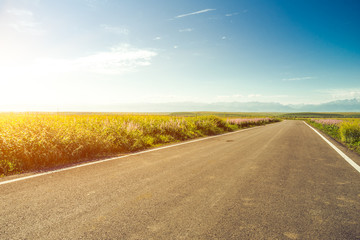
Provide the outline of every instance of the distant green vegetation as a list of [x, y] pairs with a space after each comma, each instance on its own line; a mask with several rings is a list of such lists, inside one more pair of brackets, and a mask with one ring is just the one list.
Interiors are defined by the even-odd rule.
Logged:
[[245, 117], [278, 117], [282, 115], [284, 113], [270, 112], [172, 112], [174, 113], [169, 113], [170, 116], [184, 116], [188, 117], [193, 116], [207, 116], [211, 115], [220, 117], [225, 118]]
[[302, 112], [298, 113], [287, 113], [279, 114], [278, 117], [287, 118], [293, 118], [291, 119], [298, 118], [360, 118], [360, 113], [356, 112], [355, 113], [351, 112], [343, 112], [339, 113], [333, 112], [335, 113], [317, 112]]
[[0, 175], [7, 175], [27, 171], [39, 170], [106, 156], [112, 156], [145, 149], [168, 143], [186, 140], [204, 136], [213, 135], [236, 130], [241, 128], [261, 125], [271, 123], [272, 119], [254, 119], [231, 121], [215, 116], [179, 117], [174, 116], [146, 115], [87, 114], [65, 113], [61, 114], [47, 113], [37, 114], [27, 113], [13, 114], [0, 114]]
[[240, 117], [275, 117], [287, 119], [306, 118], [360, 118], [360, 112], [333, 112], [335, 113], [329, 112], [330, 113], [324, 112], [305, 112], [293, 113], [271, 112], [175, 112], [173, 113], [169, 113], [170, 116], [201, 116], [212, 115], [225, 118]]

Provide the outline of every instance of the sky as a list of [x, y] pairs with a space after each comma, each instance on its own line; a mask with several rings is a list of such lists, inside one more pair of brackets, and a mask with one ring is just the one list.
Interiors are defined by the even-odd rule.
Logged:
[[274, 102], [284, 104], [317, 104], [336, 100], [360, 98], [360, 1], [354, 0], [325, 1], [319, 0], [195, 0], [64, 0], [60, 1], [44, 0], [0, 0], [0, 105], [28, 106], [46, 104], [52, 106], [106, 104], [188, 102], [205, 103], [228, 102]]

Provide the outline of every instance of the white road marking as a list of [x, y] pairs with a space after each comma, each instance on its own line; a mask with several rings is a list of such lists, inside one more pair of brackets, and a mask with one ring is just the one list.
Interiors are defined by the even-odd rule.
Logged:
[[360, 173], [360, 166], [358, 165], [351, 159], [346, 155], [339, 149], [328, 140], [315, 129], [308, 124], [304, 121], [303, 122], [314, 131], [327, 143], [342, 157], [353, 167]]
[[206, 137], [189, 141], [184, 142], [161, 147], [147, 150], [129, 154], [123, 156], [110, 158], [92, 162], [88, 163], [80, 164], [75, 166], [69, 167], [64, 168], [52, 171], [36, 174], [30, 176], [22, 177], [10, 180], [0, 182], [0, 185], [2, 185], [15, 182], [24, 180], [41, 176], [55, 173], [69, 170], [73, 169], [101, 163], [114, 160], [118, 160], [119, 159], [151, 152], [174, 147], [187, 144], [201, 141], [209, 139], [228, 135], [233, 134], [252, 129], [258, 128], [264, 126], [256, 126], [258, 127], [253, 127], [236, 131], [213, 136]]

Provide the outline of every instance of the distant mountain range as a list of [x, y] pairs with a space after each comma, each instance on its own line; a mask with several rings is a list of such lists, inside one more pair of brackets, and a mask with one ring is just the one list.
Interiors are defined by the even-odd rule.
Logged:
[[180, 112], [203, 111], [235, 112], [360, 112], [360, 99], [353, 98], [355, 99], [340, 100], [319, 104], [291, 104], [287, 105], [273, 102], [225, 102], [207, 103], [185, 102], [163, 103], [136, 103], [122, 104], [100, 105], [77, 105], [55, 106], [27, 106], [22, 109], [18, 106], [13, 106], [9, 105], [5, 106], [0, 106], [0, 111], [45, 111], [54, 112], [58, 111], [63, 112], [69, 111], [84, 112]]
[[360, 99], [349, 99], [347, 100], [340, 100], [319, 104], [294, 104], [288, 105], [272, 102], [228, 102], [206, 103], [186, 102], [164, 103], [126, 104], [122, 105], [104, 106], [104, 110], [107, 111], [106, 108], [113, 111], [116, 109], [121, 112], [175, 112], [198, 111], [209, 111], [232, 112], [360, 112]]
[[290, 111], [298, 111], [305, 112], [303, 111], [316, 112], [359, 112], [360, 110], [360, 99], [358, 99], [354, 98], [354, 99], [341, 100], [333, 101], [321, 104], [317, 104], [293, 105], [288, 105], [292, 110]]

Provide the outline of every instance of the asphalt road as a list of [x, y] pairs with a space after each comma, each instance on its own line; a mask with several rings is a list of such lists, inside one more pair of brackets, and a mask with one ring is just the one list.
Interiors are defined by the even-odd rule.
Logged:
[[[360, 239], [360, 174], [312, 130], [301, 121], [287, 121], [236, 133], [92, 165], [0, 185], [0, 239]], [[352, 159], [359, 164], [359, 156], [347, 152]], [[0, 182], [10, 179], [4, 177]]]

